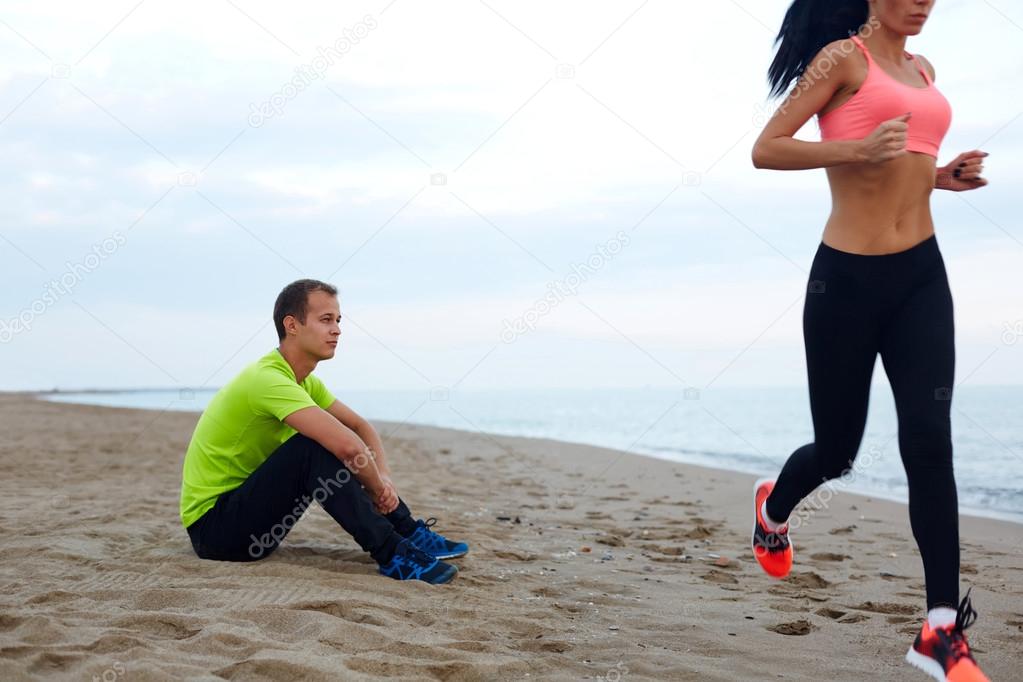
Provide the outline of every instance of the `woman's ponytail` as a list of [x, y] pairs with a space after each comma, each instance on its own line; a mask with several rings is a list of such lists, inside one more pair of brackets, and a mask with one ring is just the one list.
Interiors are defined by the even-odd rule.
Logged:
[[774, 97], [786, 92], [791, 82], [801, 76], [815, 55], [826, 45], [836, 40], [847, 38], [859, 31], [869, 18], [869, 6], [867, 0], [795, 0], [787, 11], [775, 42], [779, 47], [768, 72], [768, 79], [771, 87], [770, 96]]

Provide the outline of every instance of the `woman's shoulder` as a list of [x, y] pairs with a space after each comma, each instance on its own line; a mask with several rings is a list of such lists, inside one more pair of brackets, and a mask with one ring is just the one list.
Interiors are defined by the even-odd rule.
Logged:
[[935, 70], [932, 64], [923, 55], [917, 54], [912, 55], [926, 68], [930, 77], [931, 81], [935, 81]]
[[823, 46], [811, 60], [808, 65], [806, 71], [810, 77], [816, 80], [832, 80], [834, 90], [858, 88], [865, 78], [869, 67], [867, 60], [854, 40], [850, 38], [843, 38], [830, 42]]

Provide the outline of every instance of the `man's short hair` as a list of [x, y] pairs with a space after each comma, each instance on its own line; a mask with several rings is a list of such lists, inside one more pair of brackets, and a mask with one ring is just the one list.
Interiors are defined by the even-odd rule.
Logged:
[[323, 291], [333, 296], [337, 295], [337, 288], [325, 282], [313, 279], [300, 279], [285, 286], [278, 296], [274, 307], [273, 318], [280, 342], [283, 341], [286, 335], [283, 322], [285, 317], [289, 315], [294, 316], [300, 323], [305, 324], [308, 308], [308, 295], [315, 291]]

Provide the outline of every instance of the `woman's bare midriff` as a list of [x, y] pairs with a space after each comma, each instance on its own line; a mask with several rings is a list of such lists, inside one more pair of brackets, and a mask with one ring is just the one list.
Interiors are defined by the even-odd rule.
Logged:
[[822, 237], [824, 244], [841, 251], [869, 255], [893, 253], [909, 249], [934, 234], [929, 198], [934, 188], [936, 169], [935, 159], [929, 155], [912, 152], [882, 164], [857, 163], [827, 168], [832, 197], [832, 211]]

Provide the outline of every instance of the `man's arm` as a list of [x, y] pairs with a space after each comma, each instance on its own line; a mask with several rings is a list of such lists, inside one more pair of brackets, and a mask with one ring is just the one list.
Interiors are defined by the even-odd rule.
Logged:
[[360, 436], [331, 414], [316, 406], [310, 406], [296, 411], [284, 418], [285, 423], [300, 433], [318, 442], [345, 464], [376, 501], [388, 489], [379, 472], [372, 453]]
[[340, 401], [335, 399], [333, 403], [327, 408], [327, 412], [343, 425], [355, 433], [370, 449], [375, 457], [375, 462], [380, 475], [390, 480], [391, 473], [380, 437], [376, 431], [369, 422]]

